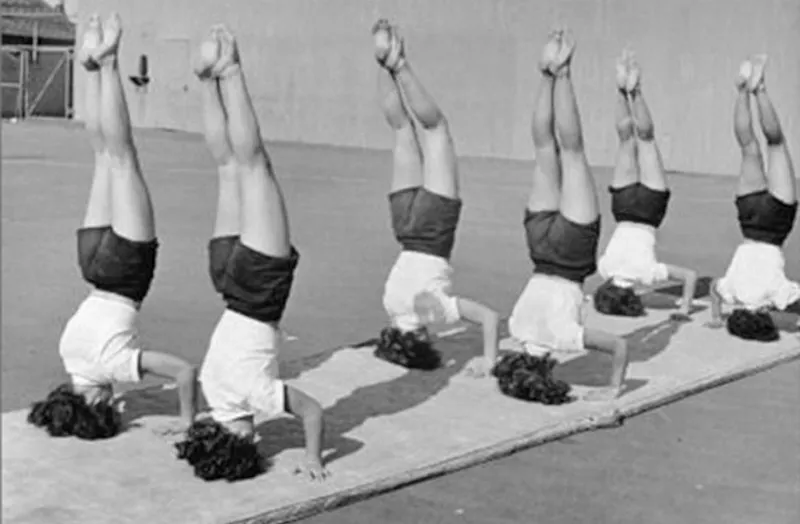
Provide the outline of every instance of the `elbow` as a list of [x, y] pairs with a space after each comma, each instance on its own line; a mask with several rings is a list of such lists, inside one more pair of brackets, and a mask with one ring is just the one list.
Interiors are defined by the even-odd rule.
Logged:
[[197, 379], [197, 370], [196, 366], [186, 363], [177, 373], [175, 378], [177, 383], [181, 385], [185, 385], [194, 383]]
[[614, 356], [618, 359], [627, 361], [628, 357], [628, 345], [627, 341], [623, 338], [618, 338], [614, 346]]
[[482, 321], [483, 327], [494, 329], [498, 326], [499, 322], [499, 314], [495, 311], [491, 309], [487, 308], [483, 315]]

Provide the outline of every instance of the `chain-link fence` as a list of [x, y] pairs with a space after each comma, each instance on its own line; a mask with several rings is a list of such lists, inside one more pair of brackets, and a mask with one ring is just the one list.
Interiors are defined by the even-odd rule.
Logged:
[[73, 68], [73, 48], [65, 46], [8, 46], [2, 46], [2, 117], [7, 118], [25, 118], [36, 116], [71, 118], [73, 111], [72, 78]]

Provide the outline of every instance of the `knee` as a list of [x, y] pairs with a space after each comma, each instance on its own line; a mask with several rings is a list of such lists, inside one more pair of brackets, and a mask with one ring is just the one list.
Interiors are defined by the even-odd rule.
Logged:
[[625, 119], [618, 121], [616, 125], [616, 128], [619, 139], [622, 142], [626, 142], [633, 138], [634, 134], [634, 121], [630, 118], [625, 118]]
[[744, 143], [740, 146], [743, 158], [750, 158], [755, 159], [760, 161], [761, 155], [760, 147], [758, 143], [755, 139], [747, 143]]
[[435, 108], [426, 113], [421, 113], [416, 115], [421, 126], [428, 132], [435, 132], [445, 134], [449, 134], [449, 124], [447, 119], [442, 112], [437, 108]]
[[560, 151], [569, 152], [582, 155], [584, 151], [584, 142], [583, 137], [580, 131], [575, 132], [561, 133], [559, 135], [559, 141]]
[[653, 141], [655, 137], [655, 130], [653, 125], [649, 125], [644, 127], [637, 125], [636, 128], [636, 133], [639, 140], [644, 141]]

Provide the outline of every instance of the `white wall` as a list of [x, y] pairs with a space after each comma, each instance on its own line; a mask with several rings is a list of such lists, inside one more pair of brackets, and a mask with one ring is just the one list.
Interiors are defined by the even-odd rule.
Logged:
[[[645, 92], [655, 118], [659, 141], [668, 168], [679, 171], [736, 174], [739, 158], [731, 127], [735, 91], [732, 82], [741, 60], [750, 53], [767, 52], [770, 57], [767, 79], [793, 153], [800, 155], [800, 0], [500, 0], [469, 2], [465, 0], [253, 0], [224, 1], [190, 0], [80, 0], [77, 6], [82, 21], [95, 9], [104, 14], [115, 8], [122, 14], [127, 29], [121, 57], [125, 74], [136, 74], [138, 54], [149, 55], [153, 82], [147, 95], [128, 93], [135, 125], [200, 130], [200, 97], [188, 63], [192, 50], [210, 23], [225, 22], [237, 34], [255, 104], [267, 139], [379, 148], [390, 148], [390, 136], [375, 101], [376, 69], [369, 30], [376, 17], [385, 16], [399, 22], [406, 36], [408, 56], [449, 117], [460, 154], [530, 159], [532, 153], [529, 132], [531, 105], [537, 81], [536, 60], [548, 30], [556, 23], [569, 23], [579, 40], [573, 69], [591, 164], [612, 165], [617, 141], [613, 129], [614, 59], [624, 45], [633, 45], [643, 65]], [[84, 102], [78, 95], [75, 106], [79, 118]], [[78, 89], [84, 76], [77, 74]]]

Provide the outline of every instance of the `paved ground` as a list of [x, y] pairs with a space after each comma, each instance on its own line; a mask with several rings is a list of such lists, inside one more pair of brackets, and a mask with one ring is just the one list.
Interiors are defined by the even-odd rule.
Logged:
[[[543, 448], [313, 519], [322, 522], [688, 522], [795, 522], [800, 514], [798, 407], [798, 364], [794, 364], [636, 419], [619, 431], [587, 435]], [[84, 291], [74, 261], [74, 232], [85, 201], [91, 164], [88, 146], [80, 134], [57, 125], [29, 124], [3, 127], [2, 411], [24, 407], [64, 377], [54, 348], [61, 328]], [[294, 237], [304, 256], [284, 327], [297, 338], [286, 353], [302, 355], [371, 337], [382, 324], [378, 290], [396, 251], [389, 233], [385, 198], [388, 156], [384, 153], [278, 144], [272, 149], [289, 204]], [[162, 243], [157, 280], [142, 319], [149, 340], [199, 363], [219, 308], [205, 274], [205, 244], [211, 223], [215, 185], [209, 159], [197, 137], [148, 132], [138, 139], [154, 196]], [[478, 160], [463, 162], [465, 211], [454, 260], [458, 287], [508, 314], [529, 270], [522, 243], [521, 217], [529, 164]], [[721, 272], [738, 238], [731, 200], [734, 181], [720, 178], [675, 176], [672, 180], [675, 196], [663, 231], [661, 256], [698, 268], [704, 275]], [[795, 234], [786, 247], [789, 276], [800, 278], [800, 235]], [[598, 186], [608, 184], [607, 171], [598, 170]], [[604, 240], [610, 233], [611, 218], [605, 215]]]

